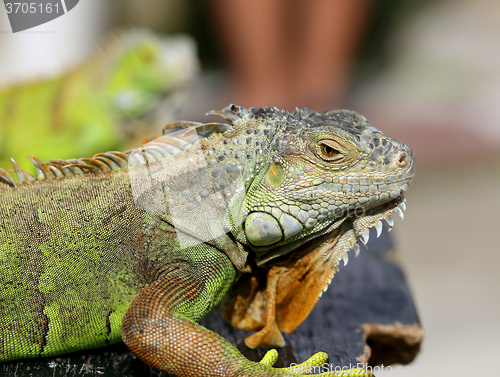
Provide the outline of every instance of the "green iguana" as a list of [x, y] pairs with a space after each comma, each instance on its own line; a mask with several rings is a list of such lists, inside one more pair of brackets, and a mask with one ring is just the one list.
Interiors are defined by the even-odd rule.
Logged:
[[[392, 213], [403, 215], [404, 195], [414, 174], [414, 159], [411, 150], [371, 126], [363, 116], [348, 110], [329, 111], [322, 114], [304, 108], [290, 112], [271, 108], [247, 109], [233, 105], [207, 114], [224, 117], [229, 123], [174, 122], [166, 126], [162, 136], [150, 139], [137, 150], [96, 154], [93, 158], [41, 161], [32, 157], [38, 175], [36, 179], [13, 163], [18, 182], [3, 168], [0, 175], [0, 361], [56, 355], [124, 341], [133, 353], [149, 365], [176, 376], [292, 376], [301, 369], [271, 368], [277, 354], [271, 350], [260, 363], [249, 361], [227, 340], [196, 323], [230, 291], [223, 304], [224, 316], [238, 328], [259, 330], [245, 340], [249, 347], [284, 346], [283, 332], [291, 332], [305, 319], [334, 276], [342, 259], [347, 264], [349, 249], [359, 254], [359, 242], [367, 243], [370, 226], [381, 232], [383, 219], [393, 226]], [[326, 354], [318, 353], [301, 366], [320, 365], [326, 361]], [[365, 376], [371, 373], [356, 368], [340, 375]], [[237, 291], [242, 282], [252, 287], [250, 296]]]
[[0, 90], [0, 166], [6, 166], [12, 157], [24, 164], [26, 154], [35, 154], [42, 160], [56, 157], [62, 159], [89, 156], [104, 150], [130, 148], [126, 141], [140, 138], [139, 142], [163, 125], [173, 120], [172, 114], [180, 103], [182, 95], [178, 88], [196, 75], [198, 68], [195, 43], [188, 36], [160, 37], [145, 30], [134, 30], [117, 35], [104, 45], [101, 51], [77, 67], [57, 77], [20, 84]]

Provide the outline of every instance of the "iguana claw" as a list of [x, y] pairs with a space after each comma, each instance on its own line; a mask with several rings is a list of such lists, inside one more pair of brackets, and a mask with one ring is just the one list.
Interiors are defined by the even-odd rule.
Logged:
[[278, 358], [278, 353], [275, 349], [271, 349], [266, 353], [260, 362], [262, 364], [271, 367], [274, 365]]
[[[328, 361], [328, 355], [323, 352], [318, 352], [302, 363], [288, 368], [277, 369], [277, 370], [289, 373], [298, 376], [305, 376], [311, 374], [315, 369], [321, 368]], [[368, 370], [355, 368], [355, 369], [336, 371], [332, 371], [316, 375], [314, 376], [331, 377], [371, 377], [372, 373]], [[269, 367], [272, 367], [277, 360], [278, 356], [278, 352], [274, 349], [272, 349], [265, 354], [260, 363]], [[306, 373], [304, 374], [298, 374], [300, 373]]]

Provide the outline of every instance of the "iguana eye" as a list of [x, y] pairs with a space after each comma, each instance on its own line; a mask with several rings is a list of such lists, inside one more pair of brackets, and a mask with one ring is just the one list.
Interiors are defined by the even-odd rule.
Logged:
[[323, 154], [327, 157], [332, 157], [339, 153], [337, 151], [331, 147], [323, 144], [322, 146], [321, 144], [321, 150]]
[[324, 160], [329, 161], [337, 161], [343, 158], [344, 154], [340, 151], [342, 150], [340, 144], [332, 140], [321, 140], [317, 145], [317, 152], [318, 156]]

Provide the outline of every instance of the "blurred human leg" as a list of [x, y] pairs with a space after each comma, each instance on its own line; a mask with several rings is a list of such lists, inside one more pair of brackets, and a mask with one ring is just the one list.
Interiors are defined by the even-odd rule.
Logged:
[[286, 52], [287, 31], [284, 25], [284, 14], [289, 10], [286, 4], [288, 0], [216, 0], [213, 2], [216, 22], [224, 48], [233, 82], [231, 101], [244, 106], [281, 106], [285, 103], [280, 101], [286, 91], [287, 81], [291, 73]]
[[368, 0], [315, 0], [307, 2], [307, 7], [303, 12], [299, 45], [302, 52], [290, 61], [295, 64], [294, 77], [295, 85], [291, 92], [294, 98], [290, 98], [301, 107], [309, 107], [317, 111], [325, 111], [340, 106], [343, 102], [348, 87], [351, 69], [355, 58], [356, 51], [362, 36], [372, 1]]
[[295, 106], [308, 107], [320, 111], [333, 108], [341, 103], [347, 88], [350, 68], [354, 59], [355, 53], [372, 0], [308, 0], [307, 2], [294, 0], [215, 0], [214, 7], [217, 24], [226, 53], [233, 82], [231, 101], [246, 106], [276, 106], [292, 110]]

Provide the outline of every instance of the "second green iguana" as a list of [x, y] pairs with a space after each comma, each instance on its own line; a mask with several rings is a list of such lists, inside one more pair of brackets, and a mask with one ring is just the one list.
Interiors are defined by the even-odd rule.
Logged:
[[195, 76], [198, 70], [195, 42], [187, 36], [159, 36], [145, 30], [133, 30], [120, 33], [104, 44], [100, 51], [80, 65], [58, 76], [15, 85], [0, 90], [0, 166], [7, 166], [12, 157], [25, 167], [25, 154], [35, 154], [42, 160], [53, 158], [65, 159], [91, 155], [106, 150], [130, 148], [130, 141], [140, 142], [154, 130], [175, 119], [176, 108], [180, 105], [181, 93], [179, 89]]
[[[359, 242], [367, 243], [370, 226], [380, 232], [383, 218], [392, 226], [392, 213], [402, 214], [405, 193], [414, 174], [414, 159], [411, 150], [371, 126], [363, 116], [347, 110], [329, 111], [322, 114], [302, 108], [292, 113], [272, 108], [248, 109], [232, 105], [209, 113], [226, 119], [230, 123], [208, 123], [174, 122], [165, 127], [164, 134], [131, 151], [102, 153], [86, 159], [41, 161], [32, 157], [38, 175], [36, 179], [14, 164], [17, 181], [3, 169], [0, 178], [0, 361], [56, 355], [122, 341], [143, 361], [164, 372], [179, 376], [292, 376], [300, 369], [272, 369], [273, 352], [257, 363], [248, 360], [227, 340], [196, 323], [232, 289], [223, 306], [224, 315], [236, 328], [259, 330], [245, 340], [249, 347], [284, 346], [283, 332], [291, 332], [305, 319], [338, 270], [341, 259], [347, 264], [349, 250], [359, 253]], [[244, 298], [238, 296], [238, 285], [245, 280], [253, 286], [253, 294]], [[322, 365], [326, 356], [320, 353], [307, 360], [306, 366]], [[341, 375], [369, 375], [361, 370], [352, 370]]]

